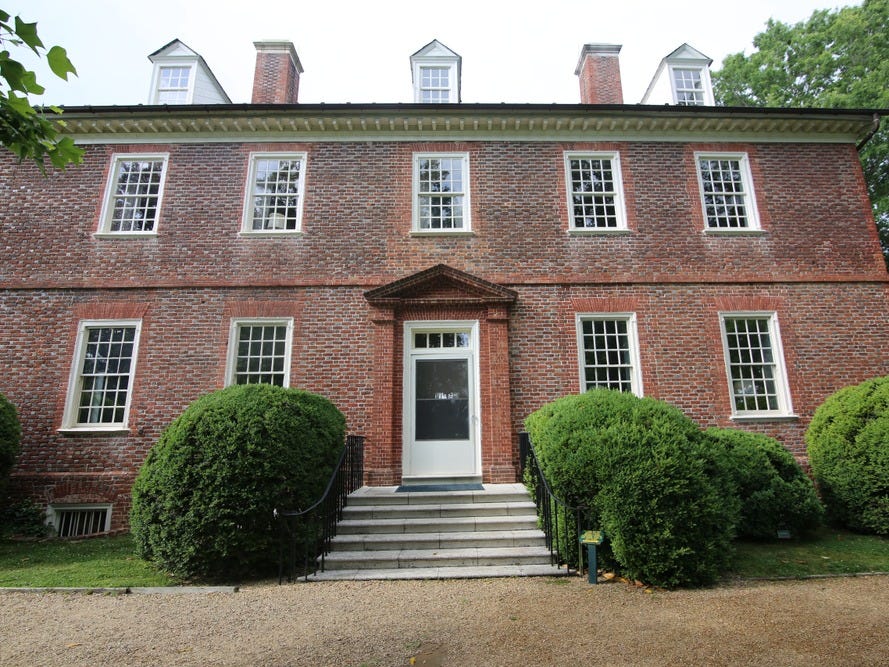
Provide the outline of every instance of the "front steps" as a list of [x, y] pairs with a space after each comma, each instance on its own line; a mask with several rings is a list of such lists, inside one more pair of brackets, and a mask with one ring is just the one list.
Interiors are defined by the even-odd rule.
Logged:
[[310, 576], [309, 580], [425, 579], [518, 576], [560, 576], [567, 572], [552, 565], [543, 533], [537, 527], [536, 509], [525, 488], [520, 484], [484, 485], [484, 491], [424, 491], [396, 492], [396, 487], [364, 487], [350, 495], [330, 553], [325, 558], [325, 571]]

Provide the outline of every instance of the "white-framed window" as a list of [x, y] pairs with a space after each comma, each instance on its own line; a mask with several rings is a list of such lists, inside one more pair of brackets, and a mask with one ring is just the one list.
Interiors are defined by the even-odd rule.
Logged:
[[704, 87], [702, 77], [702, 72], [701, 68], [694, 68], [674, 67], [671, 72], [675, 102], [678, 105], [696, 106], [697, 105], [705, 105]]
[[748, 157], [743, 153], [696, 153], [695, 157], [706, 231], [726, 231], [730, 232], [759, 230], [759, 221], [755, 200], [752, 179]]
[[242, 232], [250, 234], [281, 234], [300, 232], [304, 194], [305, 171], [307, 158], [305, 153], [253, 153], [250, 157], [250, 164]]
[[63, 428], [87, 430], [121, 430], [127, 427], [141, 326], [141, 320], [85, 320], [80, 322], [70, 377]]
[[60, 538], [77, 537], [102, 533], [110, 530], [111, 524], [112, 505], [108, 503], [103, 504], [50, 504], [47, 509], [47, 523], [53, 527], [55, 535]]
[[158, 72], [158, 83], [156, 99], [156, 104], [186, 104], [190, 102], [190, 97], [192, 77], [192, 67], [187, 65], [178, 65], [174, 66], [160, 66]]
[[226, 381], [226, 385], [265, 383], [285, 387], [289, 387], [293, 322], [293, 318], [235, 318], [231, 323]]
[[448, 103], [451, 99], [451, 66], [420, 66], [419, 70], [420, 74], [420, 97], [419, 102], [426, 103]]
[[596, 388], [605, 388], [634, 393], [642, 397], [642, 384], [636, 318], [635, 313], [578, 313], [576, 317], [580, 386], [581, 392]]
[[565, 153], [566, 179], [570, 220], [570, 231], [594, 231], [626, 229], [626, 219], [622, 188], [622, 180], [618, 153]]
[[441, 233], [466, 232], [471, 231], [469, 197], [469, 159], [467, 153], [443, 153], [441, 154], [415, 154], [413, 169], [413, 228], [414, 232]]
[[720, 313], [726, 368], [733, 414], [737, 416], [759, 416], [790, 415], [792, 411], [777, 316], [775, 312], [742, 312], [738, 313]]
[[169, 154], [121, 154], [113, 156], [108, 180], [99, 230], [99, 234], [140, 236], [156, 234]]

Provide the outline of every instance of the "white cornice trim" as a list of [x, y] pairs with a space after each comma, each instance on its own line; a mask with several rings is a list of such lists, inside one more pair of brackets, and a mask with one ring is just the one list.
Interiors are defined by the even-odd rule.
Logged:
[[167, 109], [108, 108], [95, 112], [74, 109], [64, 114], [65, 133], [79, 143], [160, 143], [301, 141], [324, 142], [367, 141], [480, 141], [500, 140], [547, 141], [722, 141], [855, 143], [867, 134], [872, 124], [871, 112], [856, 113], [823, 113], [722, 110], [717, 108], [687, 112], [662, 111], [660, 107], [616, 109], [586, 109], [582, 107], [495, 110], [446, 105], [428, 109], [326, 109], [322, 108], [240, 109], [205, 107], [178, 107]]

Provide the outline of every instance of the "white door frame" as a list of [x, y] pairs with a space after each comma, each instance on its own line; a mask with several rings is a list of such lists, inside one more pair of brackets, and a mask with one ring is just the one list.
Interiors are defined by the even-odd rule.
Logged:
[[[480, 372], [479, 359], [479, 320], [419, 320], [404, 322], [402, 428], [403, 433], [402, 472], [404, 478], [417, 477], [431, 477], [480, 476], [481, 466]], [[415, 388], [414, 360], [420, 358], [468, 358], [469, 379], [469, 434], [472, 447], [472, 470], [462, 471], [458, 474], [448, 471], [417, 472], [413, 454], [415, 418], [414, 392]], [[470, 337], [469, 348], [437, 348], [426, 351], [414, 350], [414, 333], [468, 332]]]

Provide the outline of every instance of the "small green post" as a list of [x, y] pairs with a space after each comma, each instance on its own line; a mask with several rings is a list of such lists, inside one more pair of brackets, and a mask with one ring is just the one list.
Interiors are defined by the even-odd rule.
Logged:
[[597, 584], [597, 558], [596, 547], [603, 542], [604, 536], [603, 531], [586, 530], [580, 537], [580, 544], [587, 546], [588, 558], [588, 583], [593, 584]]

